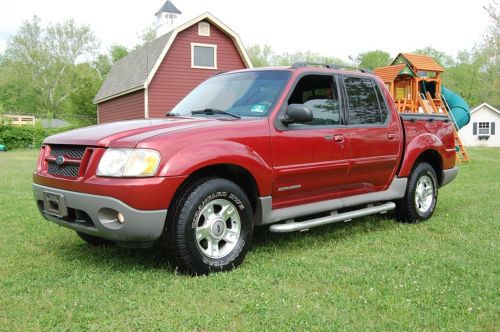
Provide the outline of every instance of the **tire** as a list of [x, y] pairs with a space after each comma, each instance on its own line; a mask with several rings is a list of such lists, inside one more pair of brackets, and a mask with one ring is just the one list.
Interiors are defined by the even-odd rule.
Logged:
[[408, 179], [408, 182], [404, 198], [396, 202], [396, 213], [399, 221], [407, 223], [417, 223], [417, 222], [429, 219], [433, 214], [437, 203], [438, 193], [438, 183], [436, 174], [433, 168], [429, 163], [421, 162], [414, 167]]
[[86, 242], [91, 245], [97, 246], [112, 245], [114, 244], [114, 242], [106, 239], [90, 235], [85, 233], [79, 232], [78, 231], [76, 232], [79, 237]]
[[172, 264], [181, 272], [193, 275], [205, 275], [213, 272], [228, 271], [238, 266], [242, 263], [251, 243], [253, 231], [252, 207], [244, 191], [232, 181], [220, 178], [205, 178], [184, 187], [173, 203], [168, 215], [163, 238]]

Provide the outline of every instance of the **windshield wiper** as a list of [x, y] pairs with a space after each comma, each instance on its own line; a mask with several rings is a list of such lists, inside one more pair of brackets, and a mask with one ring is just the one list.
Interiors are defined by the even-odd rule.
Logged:
[[178, 113], [166, 113], [165, 116], [168, 117], [176, 117], [181, 115]]
[[241, 116], [225, 111], [219, 109], [213, 108], [206, 108], [202, 110], [196, 110], [191, 112], [191, 114], [195, 115], [198, 114], [205, 114], [209, 115], [220, 114], [226, 115], [239, 119], [241, 119]]

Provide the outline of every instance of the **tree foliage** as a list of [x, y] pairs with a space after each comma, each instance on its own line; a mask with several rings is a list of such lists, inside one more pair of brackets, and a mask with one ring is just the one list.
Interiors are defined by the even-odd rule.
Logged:
[[113, 44], [115, 45], [111, 45], [108, 51], [108, 54], [99, 54], [93, 64], [101, 80], [103, 80], [109, 73], [113, 64], [120, 60], [129, 54], [129, 50], [125, 46], [117, 44]]
[[272, 50], [271, 46], [267, 45], [262, 46], [258, 45], [253, 45], [247, 48], [250, 59], [255, 67], [274, 66], [289, 66], [295, 63], [300, 62], [323, 64], [330, 64], [347, 65], [347, 63], [339, 58], [321, 55], [321, 54], [309, 51], [304, 52], [300, 51], [291, 53], [287, 52], [277, 53]]
[[254, 67], [263, 67], [270, 66], [273, 61], [274, 52], [272, 50], [271, 46], [266, 44], [262, 46], [256, 44], [247, 48], [247, 52]]
[[23, 22], [17, 34], [8, 40], [7, 46], [0, 65], [2, 77], [2, 88], [8, 91], [2, 95], [2, 101], [10, 111], [22, 114], [29, 113], [49, 118], [58, 117], [67, 109], [69, 96], [80, 88], [79, 80], [74, 77], [80, 73], [76, 70], [77, 61], [93, 55], [99, 45], [93, 33], [88, 26], [78, 26], [71, 19], [61, 24], [50, 25], [42, 27], [40, 19], [35, 16], [31, 20]]
[[497, 1], [492, 1], [489, 5], [484, 8], [490, 20], [490, 23], [482, 42], [471, 50], [465, 50], [459, 53], [456, 60], [446, 70], [443, 76], [443, 81], [445, 85], [454, 90], [467, 100], [471, 106], [475, 106], [483, 102], [486, 102], [499, 109], [500, 105], [500, 24], [499, 5]]
[[421, 49], [417, 49], [413, 51], [413, 53], [418, 54], [426, 55], [432, 58], [443, 67], [450, 67], [454, 65], [454, 61], [453, 57], [449, 55], [430, 46]]
[[358, 67], [372, 70], [376, 68], [381, 67], [387, 66], [391, 63], [391, 58], [390, 54], [384, 51], [378, 50], [370, 51], [359, 54], [357, 58]]

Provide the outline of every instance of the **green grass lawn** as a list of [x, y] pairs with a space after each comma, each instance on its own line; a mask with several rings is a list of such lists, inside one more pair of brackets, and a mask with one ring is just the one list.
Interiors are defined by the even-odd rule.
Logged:
[[35, 166], [37, 152], [29, 151], [0, 153], [0, 330], [168, 330], [474, 330], [498, 331], [500, 327], [499, 293], [500, 279], [499, 237], [500, 233], [500, 149], [475, 149], [470, 151], [473, 165], [462, 166], [457, 180], [440, 191], [437, 209], [433, 218], [425, 223], [410, 225], [399, 224], [389, 217], [375, 216], [323, 227], [302, 233], [271, 234], [264, 230], [257, 231], [252, 249], [241, 267], [231, 272], [201, 277], [178, 275], [168, 266], [159, 248], [135, 251], [113, 247], [91, 247], [78, 238], [75, 233], [44, 220], [38, 213], [31, 194], [31, 173]]

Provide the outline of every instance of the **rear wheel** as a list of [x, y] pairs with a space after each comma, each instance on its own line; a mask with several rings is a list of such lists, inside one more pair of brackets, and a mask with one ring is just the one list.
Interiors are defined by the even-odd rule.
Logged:
[[230, 270], [241, 264], [250, 246], [253, 231], [252, 210], [251, 204], [242, 189], [232, 181], [219, 178], [206, 178], [185, 187], [174, 203], [168, 215], [164, 239], [172, 262], [180, 271], [195, 275]]
[[404, 198], [398, 201], [396, 209], [398, 219], [403, 222], [414, 223], [428, 219], [432, 216], [437, 203], [438, 191], [438, 184], [436, 174], [432, 166], [427, 163], [423, 162], [416, 165], [409, 176], [406, 191]]
[[106, 239], [90, 235], [85, 233], [80, 232], [76, 231], [77, 235], [83, 240], [89, 244], [98, 246], [105, 245], [113, 245], [114, 243], [115, 242]]

